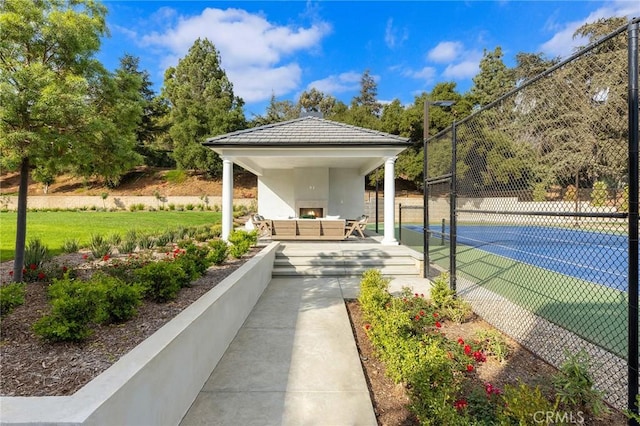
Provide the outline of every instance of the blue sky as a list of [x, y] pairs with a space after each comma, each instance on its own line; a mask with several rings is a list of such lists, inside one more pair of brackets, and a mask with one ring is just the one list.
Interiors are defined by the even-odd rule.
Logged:
[[502, 48], [506, 65], [513, 66], [518, 52], [543, 53], [548, 57], [566, 57], [584, 41], [572, 39], [573, 32], [582, 24], [611, 16], [640, 17], [640, 2], [636, 0], [594, 1], [294, 1], [165, 1], [105, 0], [110, 37], [104, 39], [98, 58], [110, 69], [115, 69], [121, 56], [126, 53], [140, 57], [140, 67], [150, 73], [156, 92], [162, 88], [164, 69], [177, 64], [198, 37], [211, 39], [221, 55], [222, 65], [233, 84], [235, 94], [246, 100], [245, 111], [248, 118], [263, 114], [272, 94], [278, 99], [296, 102], [301, 92], [314, 87], [348, 104], [359, 91], [360, 78], [366, 69], [378, 84], [378, 99], [383, 102], [398, 99], [404, 103], [412, 103], [415, 96], [432, 89], [439, 82], [456, 82], [458, 90], [463, 93], [470, 89], [484, 50]]

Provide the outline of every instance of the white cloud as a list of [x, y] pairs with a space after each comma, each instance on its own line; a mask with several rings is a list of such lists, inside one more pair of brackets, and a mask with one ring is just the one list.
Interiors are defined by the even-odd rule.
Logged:
[[322, 92], [331, 94], [335, 97], [335, 94], [347, 92], [355, 90], [359, 90], [360, 86], [361, 74], [354, 72], [347, 72], [336, 75], [332, 75], [320, 80], [313, 81], [307, 85], [307, 90], [314, 88]]
[[450, 41], [444, 41], [439, 43], [436, 47], [430, 50], [427, 54], [427, 59], [433, 62], [440, 63], [452, 62], [457, 59], [462, 52], [464, 48], [462, 42]]
[[252, 102], [269, 99], [272, 93], [279, 95], [287, 93], [301, 83], [301, 67], [293, 60], [287, 61], [287, 57], [303, 51], [313, 51], [318, 49], [323, 38], [331, 32], [331, 25], [321, 21], [306, 27], [281, 26], [270, 22], [262, 15], [252, 14], [240, 9], [224, 9], [206, 8], [197, 16], [175, 16], [171, 8], [161, 8], [154, 16], [165, 16], [170, 22], [164, 30], [152, 32], [141, 37], [140, 44], [146, 47], [163, 49], [163, 57], [160, 61], [163, 68], [175, 66], [198, 38], [208, 38], [220, 53], [223, 68], [234, 85], [234, 93], [248, 102]]
[[597, 21], [599, 19], [611, 17], [625, 17], [640, 16], [640, 2], [625, 0], [617, 0], [619, 1], [609, 2], [605, 5], [589, 14], [584, 19], [561, 24], [553, 21], [548, 22], [546, 27], [558, 30], [548, 41], [542, 44], [540, 48], [543, 52], [552, 57], [564, 57], [574, 52], [577, 47], [586, 45], [589, 41], [581, 37], [574, 39], [573, 35], [578, 28], [584, 24]]
[[393, 23], [393, 19], [389, 17], [385, 30], [385, 37], [384, 37], [386, 45], [391, 49], [393, 49], [403, 44], [408, 38], [408, 32], [406, 28], [401, 30], [394, 28]]
[[417, 79], [423, 80], [428, 83], [433, 81], [437, 74], [437, 70], [433, 67], [426, 66], [421, 69], [417, 70], [407, 70], [403, 73], [404, 75], [412, 78]]
[[483, 54], [477, 51], [468, 51], [463, 54], [461, 62], [450, 64], [446, 67], [442, 74], [444, 77], [452, 79], [465, 79], [474, 77], [479, 71], [479, 64], [483, 56]]

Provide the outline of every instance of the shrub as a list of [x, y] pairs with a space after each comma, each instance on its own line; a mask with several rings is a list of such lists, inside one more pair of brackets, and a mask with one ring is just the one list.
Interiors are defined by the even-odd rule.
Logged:
[[17, 307], [25, 303], [25, 285], [22, 283], [12, 283], [6, 285], [0, 286], [0, 317], [4, 317], [13, 311]]
[[102, 258], [107, 255], [111, 255], [112, 251], [112, 246], [102, 235], [96, 234], [92, 234], [90, 240], [89, 248], [94, 258], [98, 259]]
[[183, 170], [171, 170], [166, 173], [165, 177], [166, 181], [171, 183], [178, 184], [182, 183], [187, 179], [187, 175], [185, 171]]
[[141, 284], [144, 289], [145, 296], [154, 301], [159, 302], [164, 302], [175, 299], [180, 289], [186, 282], [188, 278], [186, 273], [182, 269], [180, 265], [174, 262], [156, 262], [150, 263], [135, 271], [135, 279]]
[[582, 409], [598, 417], [609, 412], [608, 408], [603, 401], [603, 393], [595, 389], [593, 380], [589, 371], [590, 358], [586, 351], [582, 350], [574, 354], [566, 352], [566, 358], [559, 368], [560, 372], [553, 377], [553, 383], [560, 402], [565, 405]]
[[534, 413], [545, 413], [556, 412], [558, 406], [558, 402], [552, 403], [543, 395], [539, 385], [534, 388], [526, 384], [519, 382], [518, 386], [505, 385], [502, 397], [504, 403], [498, 413], [499, 424], [509, 424], [530, 425], [540, 424], [534, 418]]
[[235, 230], [229, 235], [228, 240], [232, 245], [229, 250], [230, 254], [235, 258], [240, 258], [249, 251], [251, 246], [257, 244], [257, 231]]
[[217, 238], [221, 237], [222, 231], [222, 225], [220, 224], [215, 224], [210, 227], [210, 230], [212, 238]]
[[101, 310], [102, 288], [89, 282], [76, 281], [69, 279], [55, 280], [49, 287], [48, 292], [51, 302], [51, 313], [43, 317], [34, 324], [34, 333], [49, 341], [81, 341], [92, 335], [91, 323], [98, 321], [102, 314]]
[[37, 267], [31, 269], [36, 269], [42, 267], [44, 263], [50, 259], [49, 249], [43, 244], [41, 240], [36, 238], [29, 241], [25, 249], [24, 258], [24, 266], [28, 268], [33, 264]]
[[79, 241], [76, 239], [65, 239], [63, 242], [62, 249], [63, 253], [74, 253], [78, 252], [80, 248]]
[[142, 250], [146, 250], [150, 249], [154, 247], [156, 243], [156, 241], [152, 236], [147, 234], [144, 234], [138, 237], [137, 243], [138, 247]]
[[189, 211], [190, 211], [194, 210], [195, 206], [193, 205], [195, 204], [189, 203], [185, 205], [185, 209]]
[[211, 262], [208, 257], [209, 251], [209, 247], [200, 247], [193, 244], [188, 244], [184, 249], [184, 251], [175, 257], [175, 261], [187, 275], [187, 279], [183, 286], [188, 286], [194, 280], [203, 275], [211, 264]]
[[481, 350], [488, 355], [494, 356], [499, 362], [503, 362], [509, 354], [509, 347], [503, 335], [498, 330], [492, 329], [487, 329], [476, 332], [476, 337], [479, 341], [479, 345]]
[[137, 242], [134, 240], [125, 239], [118, 247], [118, 251], [122, 254], [125, 254], [134, 252], [137, 246]]
[[601, 207], [606, 205], [608, 197], [608, 188], [606, 182], [602, 181], [596, 181], [593, 186], [591, 194], [591, 204], [597, 207]]
[[141, 304], [143, 292], [142, 286], [136, 283], [130, 284], [122, 281], [117, 278], [98, 273], [93, 276], [91, 281], [95, 286], [100, 286], [103, 293], [103, 316], [99, 322], [116, 323], [120, 323], [128, 320], [135, 316], [137, 312], [137, 307]]
[[547, 196], [547, 190], [545, 182], [535, 183], [533, 190], [532, 197], [533, 197], [533, 201], [542, 202], [540, 201], [545, 201]]
[[227, 259], [228, 251], [228, 246], [226, 242], [220, 239], [216, 239], [209, 242], [209, 253], [208, 257], [211, 262], [215, 265], [221, 265]]
[[443, 317], [450, 319], [455, 322], [460, 323], [468, 319], [473, 313], [469, 303], [456, 297], [456, 292], [449, 287], [449, 277], [447, 273], [443, 273], [436, 278], [432, 284], [430, 295], [435, 308], [439, 310]]

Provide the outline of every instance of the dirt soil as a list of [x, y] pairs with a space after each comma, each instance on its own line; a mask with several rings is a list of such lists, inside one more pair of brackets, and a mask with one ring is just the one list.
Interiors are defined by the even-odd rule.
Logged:
[[[377, 359], [373, 348], [365, 332], [365, 325], [359, 303], [355, 300], [347, 300], [346, 304], [364, 372], [366, 377], [379, 426], [419, 426], [419, 422], [407, 407], [409, 400], [407, 389], [403, 384], [396, 384], [386, 376], [384, 364]], [[478, 364], [472, 375], [472, 384], [481, 387], [488, 382], [502, 390], [506, 384], [516, 385], [519, 380], [533, 386], [540, 385], [542, 389], [549, 389], [550, 378], [557, 370], [511, 339], [506, 338], [510, 351], [507, 360], [502, 363], [489, 356], [486, 362]], [[449, 338], [455, 340], [461, 338], [466, 341], [472, 341], [477, 331], [484, 329], [490, 329], [494, 327], [476, 316], [469, 321], [459, 324], [449, 321], [444, 322], [441, 331]], [[584, 424], [590, 426], [622, 426], [627, 424], [627, 419], [623, 414], [612, 408], [612, 413], [601, 419], [587, 418]]]
[[[210, 268], [205, 275], [193, 282], [191, 287], [183, 288], [176, 299], [167, 303], [145, 302], [139, 307], [137, 317], [124, 323], [96, 327], [95, 333], [84, 343], [47, 343], [38, 338], [32, 330], [33, 324], [50, 310], [46, 295], [46, 284], [37, 282], [26, 284], [26, 302], [1, 320], [0, 357], [2, 364], [0, 371], [0, 396], [52, 396], [71, 395], [109, 367], [205, 293], [214, 287], [253, 256], [259, 249], [255, 248], [241, 259], [229, 259], [223, 265]], [[83, 257], [83, 252], [55, 257], [57, 263], [69, 267], [77, 266], [87, 262]], [[0, 274], [5, 277], [13, 267], [13, 261], [0, 263]]]
[[[158, 193], [164, 196], [221, 196], [222, 192], [221, 180], [215, 179], [207, 179], [203, 174], [187, 173], [185, 181], [178, 183], [169, 182], [167, 178], [168, 169], [144, 167], [139, 167], [124, 176], [120, 185], [116, 188], [107, 188], [101, 180], [85, 180], [68, 175], [59, 176], [53, 184], [48, 187], [47, 194], [71, 196], [75, 195], [90, 196], [98, 196], [105, 192], [113, 196], [141, 195], [152, 196]], [[249, 172], [235, 172], [234, 177], [234, 198], [254, 198], [256, 194], [257, 177]], [[19, 173], [7, 173], [0, 176], [0, 195], [16, 195], [19, 187]], [[44, 189], [43, 184], [30, 180], [28, 195], [44, 195]]]

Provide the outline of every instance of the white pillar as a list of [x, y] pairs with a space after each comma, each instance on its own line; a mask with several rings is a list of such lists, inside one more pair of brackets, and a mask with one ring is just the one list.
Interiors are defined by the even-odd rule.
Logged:
[[227, 157], [222, 157], [223, 166], [222, 181], [222, 229], [221, 238], [227, 242], [229, 236], [233, 229], [233, 162]]
[[395, 174], [394, 165], [397, 157], [391, 157], [386, 159], [385, 163], [384, 180], [384, 235], [381, 244], [386, 245], [397, 245], [399, 244], [395, 237]]

